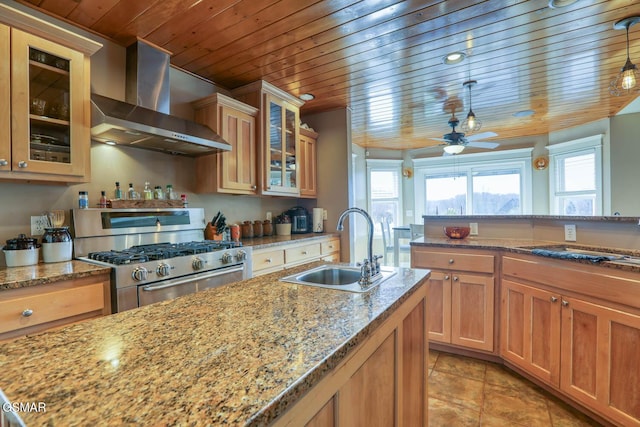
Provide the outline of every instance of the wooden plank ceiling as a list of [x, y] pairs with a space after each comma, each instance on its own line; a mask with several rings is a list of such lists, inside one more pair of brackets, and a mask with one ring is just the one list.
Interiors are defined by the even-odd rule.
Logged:
[[[429, 0], [97, 0], [20, 0], [20, 2], [83, 27], [125, 46], [141, 37], [172, 52], [172, 64], [231, 89], [262, 78], [296, 95], [311, 93], [317, 97], [303, 106], [302, 114], [348, 106], [352, 109], [353, 141], [361, 146], [394, 149], [410, 149], [439, 144], [434, 140], [450, 130], [447, 124], [453, 105], [461, 122], [469, 109], [469, 93], [461, 84], [471, 78], [479, 83], [471, 90], [473, 110], [483, 123], [482, 131], [492, 131], [500, 135], [492, 140], [509, 146], [505, 139], [543, 134], [614, 115], [638, 95], [609, 96], [609, 84], [626, 60], [625, 31], [613, 30], [613, 23], [629, 15], [640, 15], [640, 3], [636, 0], [581, 0], [563, 8], [549, 8], [546, 0], [435, 1]], [[640, 63], [640, 24], [630, 29], [631, 60]], [[456, 65], [443, 65], [442, 56], [453, 51], [464, 51], [468, 58]], [[515, 111], [535, 110], [531, 117], [513, 117]]]

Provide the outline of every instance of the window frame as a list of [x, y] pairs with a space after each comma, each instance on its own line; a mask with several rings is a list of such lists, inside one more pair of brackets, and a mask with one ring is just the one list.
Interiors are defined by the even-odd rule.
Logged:
[[414, 177], [414, 194], [416, 217], [422, 217], [425, 213], [425, 177], [431, 175], [459, 173], [464, 172], [467, 177], [467, 211], [463, 215], [474, 215], [468, 210], [473, 209], [472, 200], [472, 183], [474, 171], [493, 171], [507, 169], [519, 169], [521, 174], [520, 190], [522, 215], [532, 213], [532, 170], [531, 165], [533, 148], [520, 148], [522, 149], [504, 150], [493, 152], [472, 153], [461, 155], [413, 159]]
[[594, 216], [599, 216], [603, 214], [604, 207], [603, 194], [603, 135], [599, 134], [591, 136], [559, 143], [545, 147], [549, 153], [549, 206], [551, 215], [566, 215], [559, 212], [559, 198], [562, 197], [578, 196], [593, 193], [590, 191], [565, 191], [561, 192], [557, 190], [558, 186], [557, 174], [558, 162], [565, 159], [593, 153], [595, 166], [595, 209]]
[[[366, 159], [367, 175], [367, 196], [368, 212], [373, 213], [373, 200], [371, 190], [371, 173], [374, 171], [391, 171], [397, 173], [398, 177], [398, 199], [398, 214], [397, 223], [394, 223], [394, 226], [399, 226], [404, 223], [403, 208], [403, 180], [402, 169], [403, 161], [401, 160], [389, 159]], [[386, 198], [384, 199], [374, 199], [377, 201], [395, 201], [395, 198]], [[375, 234], [379, 234], [376, 226], [375, 228]], [[372, 218], [375, 224], [376, 219]]]

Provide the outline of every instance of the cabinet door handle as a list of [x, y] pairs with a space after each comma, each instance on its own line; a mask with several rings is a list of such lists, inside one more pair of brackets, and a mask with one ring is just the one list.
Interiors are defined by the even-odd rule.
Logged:
[[8, 165], [8, 161], [5, 159], [0, 159], [0, 166], [4, 166]]
[[26, 161], [21, 161], [18, 163], [18, 167], [21, 168], [26, 168], [28, 165]]
[[450, 276], [449, 275], [445, 275], [444, 278], [444, 280], [449, 280]]
[[551, 296], [550, 301], [553, 303], [557, 302], [558, 298], [554, 296]]
[[458, 276], [453, 276], [453, 281], [458, 281]]
[[31, 309], [26, 309], [22, 312], [22, 316], [25, 317], [29, 317], [33, 314], [33, 310]]
[[562, 306], [566, 307], [569, 306], [569, 302], [565, 300], [562, 300]]
[[453, 264], [454, 263], [454, 259], [449, 259], [448, 262], [449, 264]]

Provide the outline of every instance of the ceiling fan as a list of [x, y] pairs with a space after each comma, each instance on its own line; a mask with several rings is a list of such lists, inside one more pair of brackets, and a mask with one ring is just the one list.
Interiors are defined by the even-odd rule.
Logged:
[[443, 138], [431, 138], [431, 139], [445, 142], [442, 144], [444, 151], [444, 155], [452, 155], [461, 153], [464, 149], [465, 146], [489, 149], [493, 149], [499, 146], [499, 143], [480, 141], [482, 139], [498, 136], [493, 132], [483, 132], [465, 137], [465, 133], [457, 132], [456, 128], [459, 124], [459, 120], [456, 118], [454, 109], [451, 117], [448, 121], [449, 126], [453, 129], [451, 132], [443, 135]]

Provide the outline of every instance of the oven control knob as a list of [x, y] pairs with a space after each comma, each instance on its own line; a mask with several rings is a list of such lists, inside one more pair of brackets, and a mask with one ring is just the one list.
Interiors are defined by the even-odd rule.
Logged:
[[236, 253], [236, 257], [237, 261], [242, 261], [246, 260], [246, 251], [242, 250], [238, 250]]
[[223, 264], [227, 264], [233, 262], [233, 256], [231, 253], [227, 252], [225, 252], [222, 256], [222, 258], [221, 259]]
[[163, 263], [159, 264], [156, 270], [157, 275], [161, 277], [164, 277], [169, 275], [171, 267], [167, 264], [166, 263]]
[[142, 281], [147, 280], [148, 276], [148, 270], [144, 267], [137, 267], [133, 270], [132, 274], [132, 278], [136, 281]]
[[204, 262], [201, 258], [197, 257], [195, 257], [192, 262], [192, 268], [195, 270], [201, 270], [204, 266]]

